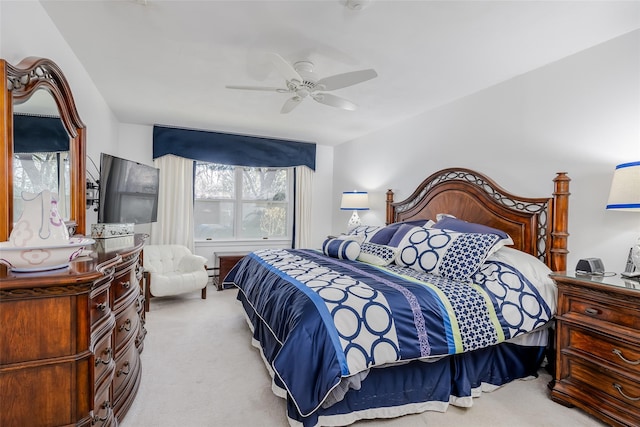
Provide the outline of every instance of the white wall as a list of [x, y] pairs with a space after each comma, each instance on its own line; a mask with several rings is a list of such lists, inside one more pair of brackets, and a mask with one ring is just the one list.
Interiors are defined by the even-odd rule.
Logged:
[[[628, 251], [640, 232], [640, 214], [605, 210], [613, 170], [618, 163], [640, 160], [640, 30], [628, 34], [477, 93], [384, 130], [339, 146], [335, 149], [334, 184], [337, 192], [356, 188], [370, 191], [373, 209], [362, 216], [364, 223], [383, 224], [385, 217], [385, 193], [388, 188], [394, 189], [398, 201], [406, 198], [425, 177], [440, 169], [454, 166], [471, 168], [487, 175], [512, 193], [534, 197], [552, 195], [555, 172], [564, 170], [570, 176], [569, 247], [568, 269], [573, 270], [579, 258], [601, 257], [608, 271], [622, 272]], [[333, 232], [344, 231], [350, 212], [336, 212], [333, 221]], [[334, 204], [339, 203], [338, 194], [334, 194]]]
[[[395, 190], [397, 201], [405, 198], [425, 176], [443, 167], [464, 166], [485, 173], [514, 193], [534, 196], [549, 195], [552, 189], [552, 179], [556, 171], [567, 171], [572, 179], [569, 227], [569, 268], [573, 267], [579, 258], [594, 256], [602, 258], [608, 270], [621, 271], [628, 248], [640, 233], [640, 220], [633, 212], [611, 212], [604, 209], [615, 164], [640, 159], [640, 31], [631, 33], [384, 130], [336, 148], [318, 146], [317, 168], [314, 185], [313, 246], [318, 246], [326, 235], [344, 231], [350, 212], [339, 212], [339, 194], [345, 190], [361, 189], [370, 191], [373, 209], [361, 215], [365, 223], [380, 224], [384, 222], [384, 194], [389, 187]], [[15, 65], [26, 56], [43, 56], [53, 60], [62, 68], [71, 86], [80, 115], [87, 127], [87, 151], [92, 160], [98, 162], [100, 151], [151, 164], [151, 126], [119, 124], [90, 78], [38, 1], [4, 1], [0, 2], [0, 57]], [[96, 214], [91, 210], [87, 212], [87, 224], [97, 222]], [[389, 155], [391, 143], [395, 159]]]
[[[0, 57], [15, 65], [27, 56], [47, 57], [57, 63], [64, 72], [71, 87], [80, 116], [87, 128], [87, 150], [89, 158], [87, 165], [88, 172], [97, 177], [98, 170], [93, 166], [92, 161], [99, 167], [100, 153], [102, 152], [152, 165], [152, 126], [135, 125], [118, 122], [82, 65], [59, 32], [39, 2], [23, 0], [17, 1], [0, 0]], [[331, 228], [330, 204], [332, 200], [333, 147], [317, 146], [317, 166], [314, 180], [312, 246], [319, 247]], [[240, 242], [235, 244], [216, 246], [216, 251], [248, 251], [254, 247]], [[97, 213], [91, 209], [87, 209], [87, 225], [97, 222]], [[212, 257], [213, 249], [210, 243], [199, 250], [208, 257]], [[138, 225], [135, 231], [150, 233], [150, 225]]]
[[[30, 56], [45, 57], [54, 61], [64, 72], [73, 93], [75, 102], [80, 116], [87, 128], [87, 153], [94, 161], [99, 162], [99, 152], [112, 150], [116, 155], [118, 138], [118, 122], [89, 76], [56, 28], [38, 1], [9, 1], [1, 0], [0, 5], [0, 57], [15, 66], [23, 59]], [[97, 213], [91, 209], [87, 209], [87, 226], [97, 221]], [[88, 165], [89, 172], [94, 173], [94, 169]]]

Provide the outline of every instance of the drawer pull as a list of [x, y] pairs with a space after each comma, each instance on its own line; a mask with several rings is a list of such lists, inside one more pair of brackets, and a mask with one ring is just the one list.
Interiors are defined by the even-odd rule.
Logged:
[[600, 314], [600, 310], [593, 308], [588, 308], [583, 311], [588, 315], [594, 316]]
[[[118, 370], [117, 374], [118, 378], [120, 375], [128, 375], [128, 374], [130, 371], [130, 364], [127, 360], [127, 362], [125, 362], [122, 369]], [[126, 367], [126, 372], [125, 370]]]
[[122, 282], [122, 284], [121, 284], [123, 288], [128, 289], [129, 289], [131, 285], [130, 281], [125, 281], [127, 282]]
[[622, 389], [622, 386], [616, 383], [614, 383], [613, 386], [619, 393], [621, 395], [626, 399], [628, 400], [635, 401], [640, 401], [640, 397], [631, 397], [625, 394]]
[[101, 410], [102, 408], [106, 414], [102, 417], [98, 415], [93, 416], [92, 420], [92, 424], [95, 424], [99, 422], [103, 423], [104, 426], [104, 422], [109, 418], [109, 414], [111, 409], [111, 404], [109, 401], [105, 401], [101, 406]]
[[98, 308], [96, 309], [102, 312], [105, 312], [107, 308], [107, 306], [105, 302], [100, 302], [102, 303], [97, 304], [96, 308]]
[[622, 351], [617, 349], [613, 349], [612, 352], [612, 353], [616, 355], [627, 364], [635, 365], [639, 365], [640, 363], [640, 359], [635, 361], [632, 361], [627, 359], [622, 355]]
[[105, 360], [100, 357], [98, 357], [95, 361], [95, 366], [97, 366], [101, 364], [108, 365], [112, 360], [112, 349], [110, 348], [106, 348], [103, 352], [102, 354], [106, 356]]
[[124, 331], [122, 330], [129, 331], [131, 330], [131, 321], [130, 319], [126, 319], [126, 320], [123, 324], [119, 326], [119, 332]]

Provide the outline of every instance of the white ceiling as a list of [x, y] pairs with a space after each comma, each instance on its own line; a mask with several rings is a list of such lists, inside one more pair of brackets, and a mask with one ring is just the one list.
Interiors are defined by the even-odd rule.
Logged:
[[[185, 1], [137, 0], [115, 1], [44, 0], [40, 1], [119, 119], [122, 123], [168, 125], [308, 141], [334, 146], [398, 122], [639, 28], [640, 24], [640, 1], [364, 1], [364, 8], [356, 11], [345, 7], [345, 0], [234, 1]], [[240, 85], [284, 87], [284, 78], [264, 58], [264, 53], [276, 53], [291, 62], [311, 60], [319, 77], [369, 68], [377, 70], [378, 78], [331, 92], [359, 105], [355, 112], [322, 105], [307, 97], [292, 113], [280, 114], [280, 108], [291, 95], [273, 92], [233, 90], [224, 85]]]

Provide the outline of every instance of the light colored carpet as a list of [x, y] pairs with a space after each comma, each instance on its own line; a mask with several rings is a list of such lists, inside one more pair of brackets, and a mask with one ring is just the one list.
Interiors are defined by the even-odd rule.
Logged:
[[[285, 402], [271, 392], [269, 375], [257, 350], [251, 346], [251, 336], [240, 305], [236, 298], [237, 290], [215, 291], [214, 286], [209, 286], [207, 300], [202, 300], [197, 292], [176, 297], [153, 298], [146, 322], [147, 335], [142, 356], [142, 381], [136, 398], [120, 427], [210, 427], [243, 426], [284, 427], [288, 425], [285, 413]], [[504, 427], [531, 427], [602, 426], [598, 421], [577, 409], [567, 408], [550, 400], [547, 385], [552, 377], [542, 369], [539, 378], [527, 381], [515, 381], [491, 393], [485, 393], [475, 400], [472, 408], [464, 409], [450, 406], [446, 413], [429, 412], [387, 420], [359, 421], [353, 427], [411, 427], [420, 426], [443, 427], [478, 426]]]

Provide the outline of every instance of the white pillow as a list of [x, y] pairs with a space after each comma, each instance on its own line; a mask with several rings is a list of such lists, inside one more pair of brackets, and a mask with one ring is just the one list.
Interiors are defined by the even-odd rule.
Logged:
[[557, 294], [557, 288], [554, 281], [549, 276], [552, 272], [550, 268], [540, 260], [532, 255], [508, 246], [504, 246], [490, 256], [487, 260], [502, 262], [506, 264], [514, 267], [518, 270], [539, 290], [546, 301], [555, 301]]

